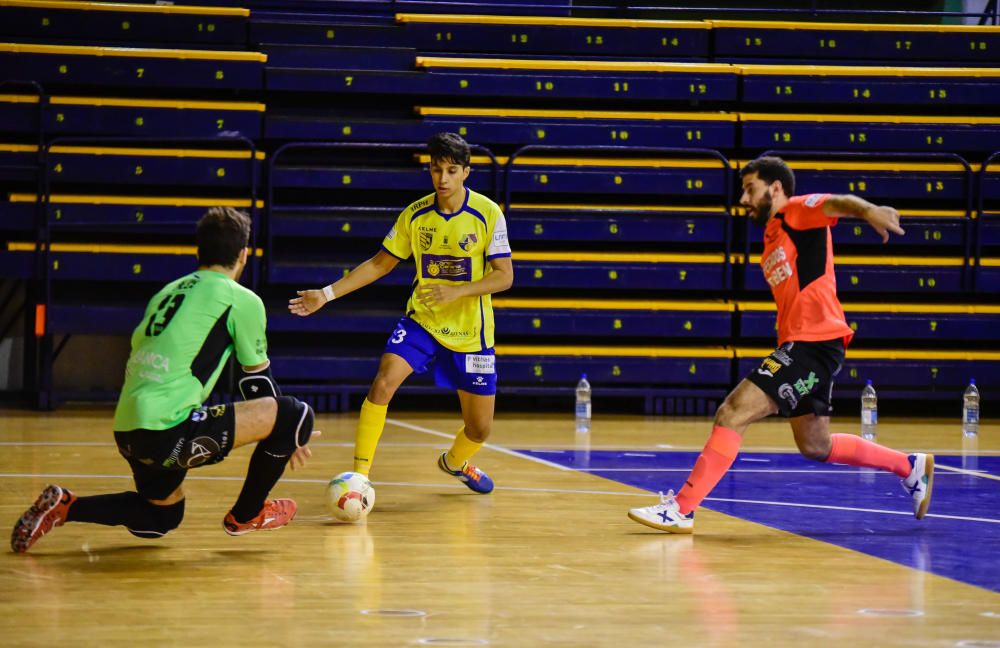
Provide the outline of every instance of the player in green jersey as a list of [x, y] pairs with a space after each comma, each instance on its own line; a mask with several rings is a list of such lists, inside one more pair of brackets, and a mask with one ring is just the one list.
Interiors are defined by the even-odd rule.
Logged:
[[442, 132], [429, 140], [430, 174], [435, 191], [405, 208], [382, 242], [382, 249], [339, 281], [320, 289], [300, 291], [289, 303], [291, 313], [308, 316], [330, 301], [370, 284], [393, 270], [399, 262], [413, 256], [416, 266], [414, 290], [400, 319], [385, 346], [377, 374], [362, 406], [356, 434], [354, 470], [367, 475], [386, 420], [387, 407], [399, 386], [413, 373], [434, 372], [436, 385], [457, 390], [464, 422], [450, 450], [439, 457], [438, 467], [478, 493], [490, 493], [494, 483], [485, 472], [468, 462], [490, 435], [494, 410], [497, 377], [494, 348], [494, 321], [490, 295], [509, 289], [513, 281], [513, 268], [504, 215], [496, 202], [463, 186], [470, 172], [470, 147], [458, 134]]
[[[133, 332], [125, 379], [114, 417], [114, 433], [118, 449], [132, 469], [137, 491], [82, 497], [50, 484], [17, 522], [10, 544], [15, 552], [24, 552], [53, 527], [75, 521], [124, 526], [137, 537], [157, 538], [177, 527], [183, 518], [185, 500], [182, 484], [188, 469], [222, 461], [232, 449], [257, 442], [242, 491], [222, 524], [229, 535], [282, 527], [293, 518], [297, 507], [292, 499], [265, 499], [289, 463], [293, 469], [303, 466], [311, 454], [307, 444], [314, 433], [312, 408], [292, 397], [281, 395], [271, 375], [267, 353], [265, 306], [257, 295], [237, 283], [249, 257], [250, 218], [233, 208], [219, 207], [209, 210], [197, 224], [198, 270], [166, 285], [150, 301], [141, 322]], [[243, 369], [239, 383], [244, 402], [203, 407], [232, 353]]]

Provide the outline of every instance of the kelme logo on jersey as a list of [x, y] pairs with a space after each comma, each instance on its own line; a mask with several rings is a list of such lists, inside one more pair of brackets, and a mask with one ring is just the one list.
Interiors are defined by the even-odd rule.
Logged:
[[460, 258], [444, 255], [437, 255], [425, 254], [421, 256], [422, 272], [422, 278], [442, 279], [454, 281], [472, 281], [471, 258]]
[[468, 252], [474, 248], [478, 242], [477, 234], [473, 233], [469, 233], [462, 238], [459, 243], [461, 249]]
[[465, 357], [465, 369], [466, 373], [475, 374], [491, 374], [495, 373], [495, 355], [487, 355], [467, 354]]

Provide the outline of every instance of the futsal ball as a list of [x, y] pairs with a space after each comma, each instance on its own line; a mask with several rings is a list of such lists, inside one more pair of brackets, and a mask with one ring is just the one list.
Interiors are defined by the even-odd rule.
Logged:
[[375, 502], [375, 491], [373, 486], [366, 476], [356, 472], [344, 472], [334, 477], [329, 483], [327, 489], [327, 504], [332, 514], [337, 520], [345, 522], [354, 522], [366, 517], [373, 507]]

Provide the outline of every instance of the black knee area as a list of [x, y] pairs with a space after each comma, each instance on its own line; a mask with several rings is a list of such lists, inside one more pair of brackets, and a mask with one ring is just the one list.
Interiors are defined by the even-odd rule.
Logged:
[[279, 397], [281, 393], [280, 389], [275, 381], [269, 364], [265, 369], [252, 373], [247, 373], [244, 369], [240, 368], [240, 377], [238, 383], [241, 394], [245, 400], [249, 400], [264, 397]]
[[138, 537], [151, 539], [161, 537], [179, 526], [183, 518], [186, 500], [183, 499], [172, 505], [163, 506], [145, 502], [145, 508], [142, 523], [132, 522], [127, 528], [131, 534]]
[[277, 396], [278, 410], [275, 423], [271, 433], [267, 438], [261, 441], [259, 445], [272, 454], [278, 456], [289, 456], [298, 448], [305, 446], [311, 437], [314, 423], [314, 413], [310, 406], [293, 397], [287, 396]]

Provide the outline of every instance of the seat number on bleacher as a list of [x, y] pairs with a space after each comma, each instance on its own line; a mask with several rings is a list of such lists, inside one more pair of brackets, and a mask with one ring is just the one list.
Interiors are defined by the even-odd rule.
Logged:
[[870, 99], [872, 95], [871, 89], [867, 88], [852, 88], [852, 94], [853, 98], [857, 98]]
[[586, 35], [586, 43], [589, 45], [603, 45], [604, 40], [602, 35]]
[[937, 145], [944, 145], [944, 140], [943, 136], [939, 135], [936, 136], [928, 135], [926, 137], [926, 143], [930, 145], [932, 144]]
[[936, 287], [936, 279], [932, 277], [925, 278], [921, 276], [918, 280], [918, 284], [921, 288], [925, 287], [932, 288]]

